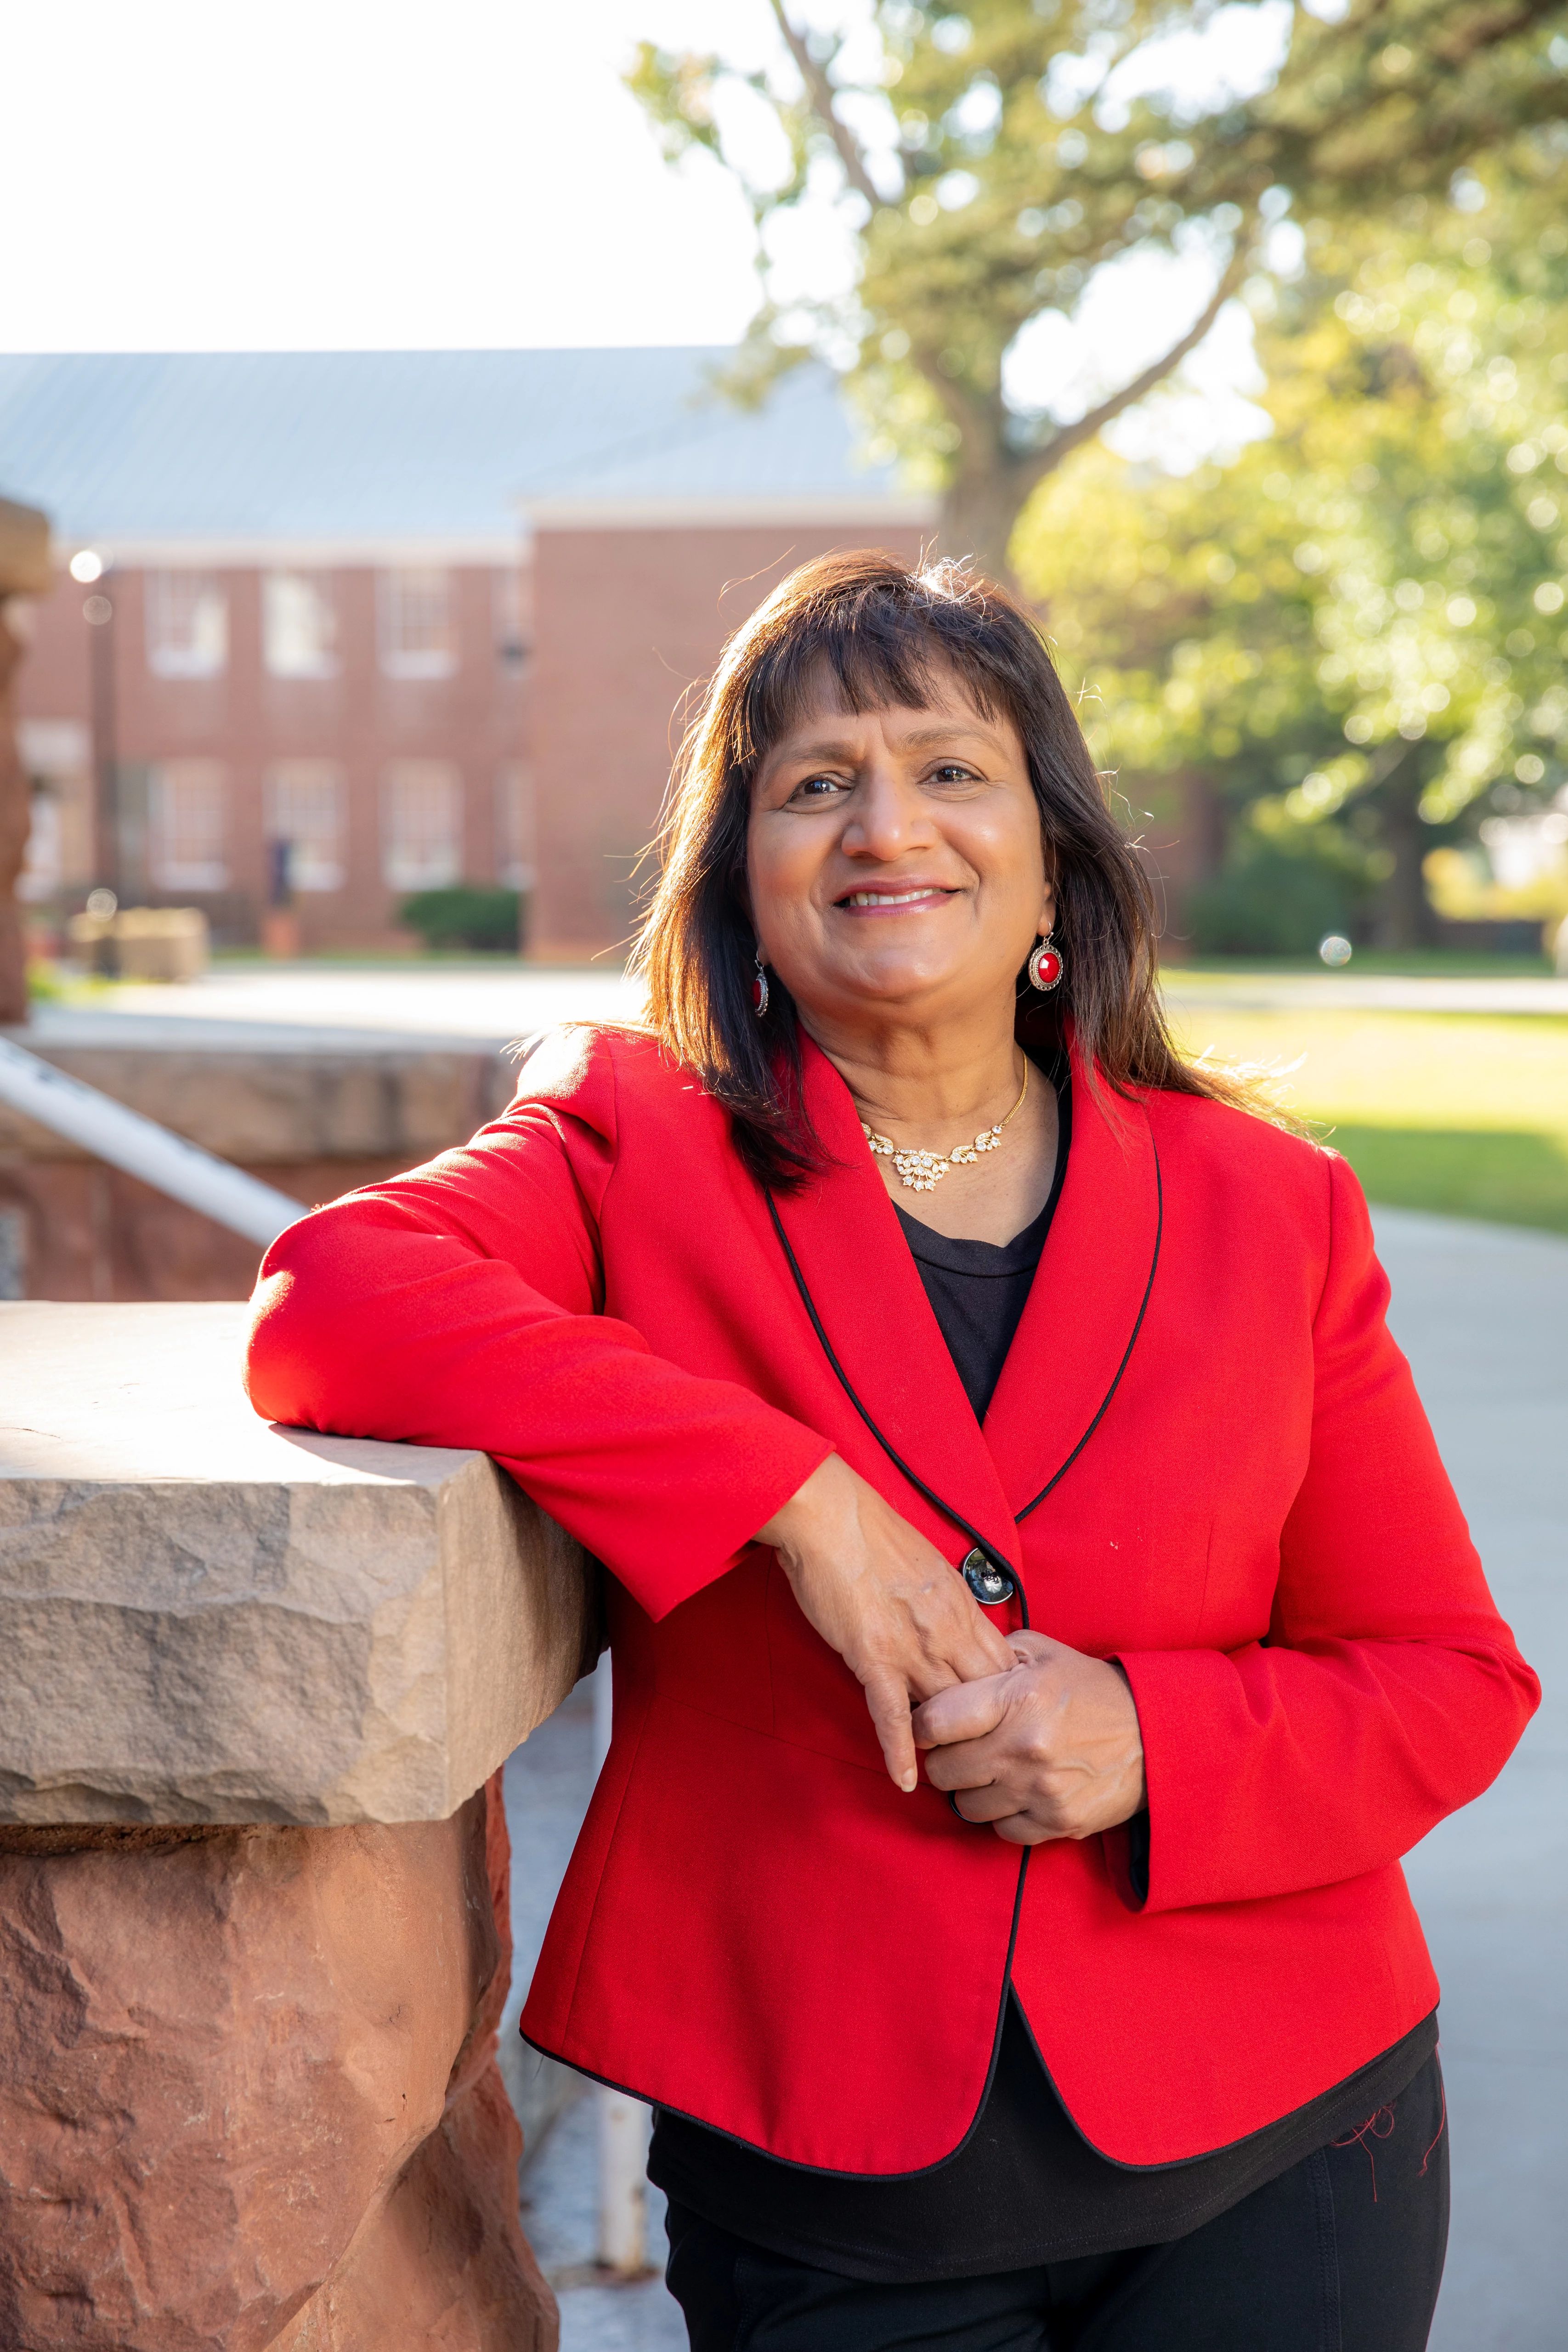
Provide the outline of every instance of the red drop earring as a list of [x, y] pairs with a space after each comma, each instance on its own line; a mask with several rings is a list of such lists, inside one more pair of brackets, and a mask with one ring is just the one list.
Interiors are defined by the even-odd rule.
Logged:
[[1063, 959], [1047, 934], [1037, 945], [1028, 959], [1026, 969], [1030, 982], [1038, 992], [1048, 992], [1060, 984], [1064, 970]]
[[752, 1003], [754, 1014], [760, 1021], [766, 1015], [769, 1001], [769, 983], [759, 946], [755, 957], [755, 971], [752, 984]]

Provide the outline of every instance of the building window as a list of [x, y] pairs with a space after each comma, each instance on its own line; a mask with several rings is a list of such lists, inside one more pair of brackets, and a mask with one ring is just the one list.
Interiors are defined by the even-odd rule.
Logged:
[[497, 658], [504, 668], [519, 673], [527, 662], [531, 627], [528, 589], [531, 584], [520, 568], [497, 569], [492, 575], [492, 611]]
[[496, 876], [500, 884], [525, 892], [533, 887], [536, 860], [534, 793], [531, 770], [523, 762], [508, 762], [498, 771], [496, 784]]
[[17, 890], [19, 898], [30, 901], [47, 900], [59, 888], [92, 880], [93, 782], [89, 730], [81, 721], [22, 718], [17, 723], [16, 736], [22, 764], [31, 784], [31, 826]]
[[344, 788], [342, 772], [333, 761], [301, 759], [275, 762], [267, 772], [263, 794], [267, 841], [289, 844], [288, 878], [292, 888], [303, 892], [336, 892], [345, 881], [344, 835]]
[[326, 574], [303, 572], [274, 572], [265, 574], [263, 584], [263, 637], [265, 666], [271, 676], [283, 678], [311, 679], [331, 677], [338, 674], [337, 618], [330, 578]]
[[30, 798], [30, 820], [22, 868], [16, 883], [16, 896], [22, 902], [48, 900], [60, 887], [64, 871], [64, 835], [63, 814], [58, 796], [45, 780], [33, 783]]
[[387, 677], [432, 680], [452, 676], [458, 666], [450, 574], [442, 568], [402, 568], [383, 572], [379, 582], [379, 617], [381, 664]]
[[447, 761], [404, 761], [392, 763], [384, 774], [383, 789], [383, 872], [389, 887], [402, 891], [443, 887], [458, 881], [462, 870], [462, 787], [457, 769]]
[[226, 854], [226, 781], [223, 765], [209, 760], [174, 760], [153, 767], [149, 773], [149, 873], [154, 887], [162, 890], [215, 891], [226, 887], [229, 875]]
[[227, 598], [216, 575], [182, 570], [149, 572], [146, 575], [146, 635], [149, 667], [161, 677], [194, 679], [221, 676], [226, 667], [228, 642]]

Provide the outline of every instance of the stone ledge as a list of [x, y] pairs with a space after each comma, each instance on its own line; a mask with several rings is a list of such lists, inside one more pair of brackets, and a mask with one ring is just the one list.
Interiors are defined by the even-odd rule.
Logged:
[[0, 1306], [0, 1820], [14, 1822], [389, 1822], [447, 1819], [564, 1696], [591, 1657], [593, 1578], [581, 1550], [481, 1454], [331, 1438], [267, 1426], [252, 1414], [238, 1381], [246, 1308], [240, 1304], [89, 1306], [28, 1302]]

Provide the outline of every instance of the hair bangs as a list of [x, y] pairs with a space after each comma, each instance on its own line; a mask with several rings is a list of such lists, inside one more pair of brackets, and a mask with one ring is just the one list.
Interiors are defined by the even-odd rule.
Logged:
[[963, 609], [973, 598], [948, 593], [944, 567], [907, 577], [916, 594], [892, 593], [885, 583], [868, 583], [857, 595], [816, 598], [791, 631], [766, 639], [737, 699], [731, 759], [749, 785], [767, 751], [826, 700], [855, 715], [894, 708], [928, 709], [939, 698], [943, 672], [955, 677], [970, 705], [987, 721], [1018, 715], [976, 629], [977, 614]]

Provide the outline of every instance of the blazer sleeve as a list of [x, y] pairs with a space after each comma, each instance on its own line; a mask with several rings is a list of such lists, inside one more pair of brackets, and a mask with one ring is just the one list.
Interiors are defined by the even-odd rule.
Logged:
[[290, 1226], [267, 1251], [255, 1296], [246, 1379], [253, 1406], [268, 1419], [328, 1433], [487, 1451], [658, 1618], [728, 1570], [757, 1529], [832, 1451], [831, 1444], [736, 1383], [700, 1377], [654, 1354], [636, 1328], [604, 1313], [597, 1213], [616, 1160], [612, 1051], [603, 1038], [563, 1087], [531, 1071], [529, 1093], [467, 1144], [404, 1176], [346, 1196]]
[[1366, 1202], [1349, 1167], [1329, 1155], [1330, 1261], [1314, 1322], [1315, 1391], [1309, 1464], [1282, 1532], [1279, 1574], [1268, 1637], [1235, 1652], [1119, 1653], [1135, 1696], [1144, 1741], [1150, 1821], [1148, 1911], [1267, 1897], [1345, 1880], [1391, 1864], [1496, 1778], [1539, 1701], [1540, 1687], [1495, 1607], [1405, 1361], [1385, 1326], [1389, 1284], [1375, 1257]]

